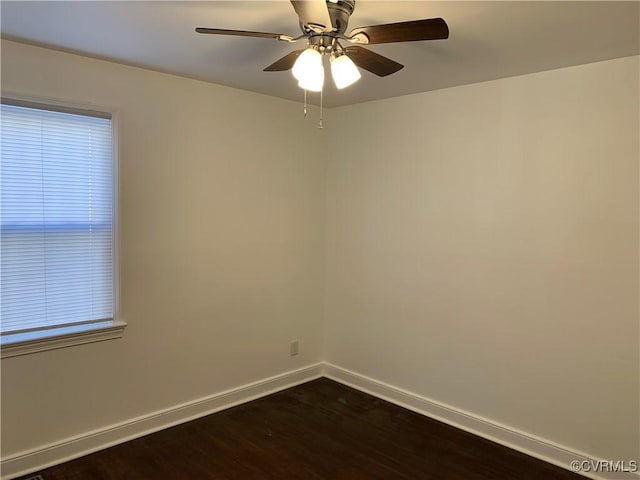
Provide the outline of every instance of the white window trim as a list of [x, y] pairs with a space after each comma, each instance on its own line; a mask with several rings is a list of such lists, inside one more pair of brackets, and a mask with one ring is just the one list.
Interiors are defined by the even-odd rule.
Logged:
[[61, 327], [45, 331], [32, 332], [28, 334], [11, 334], [3, 335], [2, 345], [0, 349], [0, 355], [2, 359], [50, 350], [107, 340], [121, 338], [127, 325], [125, 321], [107, 320], [109, 321], [66, 327]]
[[0, 337], [0, 358], [2, 359], [62, 348], [120, 338], [122, 337], [127, 324], [120, 316], [120, 245], [119, 224], [120, 216], [118, 188], [120, 183], [119, 168], [120, 153], [119, 148], [119, 113], [116, 108], [90, 103], [81, 103], [51, 98], [39, 97], [18, 92], [3, 91], [1, 97], [21, 102], [81, 111], [97, 111], [111, 114], [113, 138], [113, 253], [113, 273], [114, 277], [113, 306], [113, 319], [81, 325], [65, 326], [41, 331], [18, 334], [5, 334]]

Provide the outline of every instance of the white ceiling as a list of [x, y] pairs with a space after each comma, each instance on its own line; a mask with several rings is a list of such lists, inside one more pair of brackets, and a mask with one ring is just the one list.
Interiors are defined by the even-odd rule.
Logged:
[[[443, 17], [450, 27], [450, 38], [446, 40], [379, 45], [367, 47], [406, 66], [399, 72], [383, 79], [363, 71], [363, 80], [340, 92], [328, 81], [324, 96], [325, 106], [336, 106], [396, 96], [637, 54], [640, 50], [640, 2], [483, 1], [394, 1], [358, 0], [347, 30], [360, 26], [436, 17]], [[43, 1], [1, 1], [1, 28], [3, 37], [107, 59], [298, 101], [302, 100], [302, 93], [289, 72], [262, 72], [264, 67], [301, 45], [266, 39], [195, 34], [197, 26], [300, 34], [296, 13], [287, 0], [276, 1], [101, 1]]]

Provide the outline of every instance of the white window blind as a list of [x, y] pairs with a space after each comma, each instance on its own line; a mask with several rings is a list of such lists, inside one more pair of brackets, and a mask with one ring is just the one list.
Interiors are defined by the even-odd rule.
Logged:
[[88, 114], [7, 103], [3, 100], [0, 113], [1, 140], [0, 147], [0, 224], [0, 278], [0, 322], [2, 335], [46, 330], [68, 325], [93, 323], [113, 319], [113, 140], [111, 120], [106, 114]]

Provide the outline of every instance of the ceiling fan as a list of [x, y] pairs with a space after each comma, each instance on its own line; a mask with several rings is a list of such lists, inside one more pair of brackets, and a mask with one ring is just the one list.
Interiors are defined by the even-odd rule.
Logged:
[[312, 91], [322, 91], [324, 80], [323, 55], [329, 55], [332, 76], [338, 88], [349, 86], [361, 77], [356, 65], [382, 78], [403, 69], [403, 65], [363, 47], [365, 45], [443, 39], [449, 38], [449, 29], [443, 18], [436, 18], [360, 27], [346, 33], [349, 19], [355, 8], [356, 0], [291, 0], [292, 5], [299, 18], [302, 35], [296, 37], [286, 34], [198, 27], [195, 32], [206, 34], [228, 35], [269, 38], [292, 43], [305, 39], [307, 44], [306, 48], [293, 51], [266, 67], [264, 71], [285, 71], [291, 69], [301, 88]]

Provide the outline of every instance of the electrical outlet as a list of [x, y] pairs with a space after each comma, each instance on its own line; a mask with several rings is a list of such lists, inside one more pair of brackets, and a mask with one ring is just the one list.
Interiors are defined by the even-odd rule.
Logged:
[[290, 355], [293, 356], [298, 355], [299, 353], [299, 341], [297, 340], [293, 340], [295, 341], [291, 341], [290, 346]]

